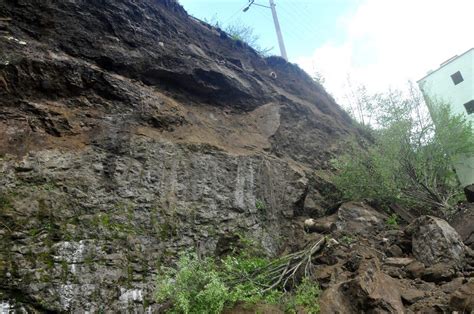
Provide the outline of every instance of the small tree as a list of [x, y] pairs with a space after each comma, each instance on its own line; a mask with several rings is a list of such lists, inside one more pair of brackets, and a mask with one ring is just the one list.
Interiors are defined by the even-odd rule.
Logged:
[[245, 25], [241, 23], [231, 24], [226, 26], [223, 30], [230, 35], [232, 39], [241, 41], [245, 43], [251, 47], [261, 55], [266, 56], [274, 47], [266, 48], [260, 46], [259, 41], [260, 37], [254, 33], [254, 29], [252, 27]]
[[219, 22], [216, 16], [213, 16], [211, 20], [204, 19], [204, 23], [205, 22], [217, 28], [224, 30], [233, 40], [240, 41], [245, 43], [256, 51], [260, 55], [265, 56], [274, 48], [272, 47], [263, 48], [259, 43], [260, 37], [254, 33], [254, 29], [250, 26], [246, 25], [241, 22], [238, 22], [224, 26]]
[[371, 198], [379, 200], [386, 204], [394, 202], [426, 209], [441, 210], [445, 213], [463, 196], [453, 165], [461, 155], [474, 154], [474, 138], [471, 124], [464, 116], [451, 114], [449, 105], [439, 102], [432, 105], [431, 119], [416, 88], [411, 84], [406, 95], [399, 91], [390, 91], [384, 94], [370, 95], [369, 100], [374, 109], [370, 114], [374, 122], [372, 129], [373, 143], [365, 143], [365, 149], [358, 144], [351, 146], [351, 153], [338, 159], [335, 163], [338, 173], [334, 179], [334, 183], [343, 193], [345, 198], [352, 199]]

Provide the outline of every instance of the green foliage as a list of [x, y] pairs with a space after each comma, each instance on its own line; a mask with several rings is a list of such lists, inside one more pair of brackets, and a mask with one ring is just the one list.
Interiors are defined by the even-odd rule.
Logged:
[[256, 209], [260, 211], [264, 211], [266, 208], [266, 207], [265, 203], [261, 200], [257, 199], [255, 205]]
[[229, 34], [232, 39], [236, 41], [240, 41], [245, 43], [256, 51], [261, 55], [265, 56], [273, 48], [264, 48], [259, 45], [259, 36], [254, 33], [254, 29], [252, 27], [242, 24], [242, 22], [236, 22], [238, 23], [227, 25], [224, 29], [224, 31]]
[[338, 240], [342, 243], [346, 245], [348, 245], [352, 244], [355, 240], [353, 237], [346, 235], [343, 236]]
[[295, 295], [295, 303], [297, 306], [301, 306], [305, 309], [305, 313], [312, 314], [319, 313], [320, 309], [318, 301], [319, 297], [321, 293], [319, 286], [313, 283], [308, 279], [304, 278], [301, 284], [297, 287]]
[[158, 279], [158, 283], [157, 302], [171, 301], [173, 305], [171, 313], [220, 313], [224, 307], [225, 302], [228, 298], [228, 290], [219, 274], [213, 261], [209, 259], [198, 259], [196, 255], [182, 254], [177, 265], [177, 270], [170, 268], [162, 268], [163, 273]]
[[195, 254], [181, 254], [176, 269], [162, 267], [158, 281], [156, 298], [158, 302], [163, 303], [169, 302], [171, 306], [170, 313], [220, 313], [226, 307], [230, 307], [237, 303], [254, 304], [258, 303], [281, 304], [285, 299], [289, 308], [299, 306], [305, 309], [307, 313], [318, 313], [318, 299], [320, 291], [318, 286], [306, 280], [296, 288], [294, 295], [275, 289], [266, 291], [262, 283], [264, 279], [255, 274], [256, 270], [269, 265], [272, 261], [267, 258], [250, 255], [246, 249], [239, 254], [227, 256], [218, 262], [210, 258], [200, 258]]
[[223, 26], [218, 20], [216, 16], [213, 16], [210, 20], [204, 19], [204, 23], [205, 22], [217, 28], [221, 29], [227, 33], [231, 39], [235, 41], [239, 41], [245, 43], [256, 51], [259, 55], [266, 56], [274, 47], [268, 48], [261, 47], [259, 43], [260, 37], [255, 34], [254, 30], [251, 26], [245, 25], [242, 21], [238, 21], [234, 23]]
[[392, 215], [388, 217], [386, 221], [387, 225], [391, 227], [398, 228], [398, 216], [396, 214], [392, 214]]
[[10, 198], [5, 195], [1, 194], [0, 195], [0, 210], [10, 209], [12, 206], [12, 204]]
[[227, 284], [233, 288], [229, 290], [229, 304], [233, 304], [237, 302], [242, 302], [252, 304], [259, 302], [263, 302], [273, 304], [282, 296], [282, 293], [276, 289], [265, 292], [262, 289], [265, 280], [264, 276], [260, 274], [256, 274], [257, 270], [269, 265], [271, 262], [268, 258], [256, 255], [257, 254], [252, 247], [246, 247], [238, 255], [229, 255], [222, 259], [220, 266], [221, 272]]
[[446, 213], [463, 195], [453, 165], [465, 155], [474, 153], [474, 138], [471, 123], [462, 115], [456, 115], [451, 112], [448, 104], [438, 102], [430, 105], [431, 119], [418, 93], [411, 87], [408, 97], [401, 92], [391, 91], [387, 93], [370, 96], [366, 93], [359, 97], [369, 104], [361, 109], [361, 115], [370, 107], [372, 113], [361, 122], [372, 121], [371, 136], [370, 142], [362, 143], [353, 141], [349, 146], [349, 154], [338, 158], [334, 163], [337, 173], [333, 180], [336, 187], [342, 192], [345, 199], [357, 199], [372, 198], [387, 204], [396, 202], [402, 205], [435, 210]]

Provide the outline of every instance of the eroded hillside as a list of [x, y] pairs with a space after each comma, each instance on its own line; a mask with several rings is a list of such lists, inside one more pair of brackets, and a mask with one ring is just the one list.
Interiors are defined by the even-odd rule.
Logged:
[[193, 248], [206, 255], [224, 251], [235, 234], [244, 234], [257, 240], [271, 256], [289, 248], [300, 228], [292, 226], [298, 216], [325, 210], [332, 185], [315, 175], [315, 170], [327, 170], [329, 160], [339, 152], [344, 139], [357, 133], [350, 119], [324, 90], [299, 68], [277, 57], [262, 58], [243, 43], [231, 39], [221, 31], [192, 18], [173, 0], [63, 1], [30, 1], [9, 0], [0, 2], [0, 238], [0, 297], [14, 307], [43, 311], [153, 310], [154, 277], [159, 266], [176, 258], [177, 251]]

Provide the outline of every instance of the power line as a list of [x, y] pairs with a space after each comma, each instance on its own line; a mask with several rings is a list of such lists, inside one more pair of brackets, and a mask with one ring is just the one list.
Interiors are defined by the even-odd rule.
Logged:
[[281, 6], [282, 10], [293, 20], [295, 20], [299, 22], [297, 23], [293, 23], [295, 27], [299, 29], [301, 33], [305, 33], [310, 36], [307, 37], [313, 37], [314, 31], [315, 30], [308, 27], [308, 22], [301, 18], [302, 15], [298, 13], [292, 9], [291, 10], [284, 6]]
[[263, 7], [268, 8], [272, 11], [273, 22], [277, 36], [279, 46], [281, 55], [287, 62], [288, 60], [286, 49], [283, 38], [279, 21], [277, 12], [275, 8], [276, 6], [274, 2], [274, 0], [269, 0], [269, 6], [264, 5], [257, 3], [255, 3], [255, 0], [249, 0], [249, 4], [242, 11], [247, 12], [252, 6], [255, 7]]
[[230, 18], [228, 18], [224, 23], [223, 21], [223, 25], [226, 24], [232, 20], [237, 14], [242, 13], [245, 8], [246, 8], [248, 4], [245, 4], [245, 5], [230, 16]]
[[294, 26], [298, 24], [293, 22], [293, 18], [290, 16], [286, 10], [281, 11], [286, 14], [282, 15], [288, 25], [292, 25], [292, 27], [287, 27], [285, 28], [286, 34], [290, 35], [291, 32], [292, 36], [290, 36], [294, 39], [296, 39], [299, 41], [307, 41], [311, 36], [308, 35], [306, 31], [302, 31], [301, 28]]
[[[307, 26], [313, 19], [312, 17], [308, 15], [308, 13], [304, 10], [299, 10], [297, 6], [295, 5], [288, 5], [289, 9], [295, 14], [300, 21], [304, 16], [303, 20], [305, 20], [300, 24], [302, 25], [309, 29]], [[284, 2], [282, 1], [282, 3], [286, 3]], [[312, 31], [311, 28], [310, 31]]]
[[[295, 41], [302, 41], [306, 40], [306, 39], [292, 29], [290, 28], [286, 28], [284, 31], [284, 36], [287, 37], [288, 37]], [[258, 9], [254, 11], [257, 12], [265, 21], [269, 23], [273, 23], [273, 22], [269, 15], [265, 14], [262, 9]], [[275, 47], [272, 47], [272, 49], [275, 49]]]
[[[315, 30], [308, 27], [308, 22], [301, 18], [302, 14], [299, 13], [292, 9], [295, 7], [290, 6], [291, 10], [286, 6], [281, 6], [282, 9], [291, 20], [296, 20], [300, 22], [298, 23], [293, 23], [291, 24], [301, 32], [299, 33], [305, 33], [307, 37], [307, 38], [303, 39], [306, 40], [316, 38], [322, 39]], [[307, 13], [305, 16], [308, 17]], [[280, 2], [283, 3], [285, 2]]]

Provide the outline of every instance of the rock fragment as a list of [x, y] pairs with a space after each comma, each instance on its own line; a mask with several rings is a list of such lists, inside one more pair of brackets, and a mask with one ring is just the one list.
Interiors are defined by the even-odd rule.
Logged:
[[412, 251], [415, 258], [419, 261], [423, 263], [428, 267], [438, 264], [444, 264], [446, 268], [450, 268], [457, 269], [461, 268], [465, 261], [465, 252], [466, 248], [461, 238], [454, 228], [449, 225], [445, 220], [431, 216], [421, 216], [406, 228], [405, 232], [411, 236], [412, 240]]

